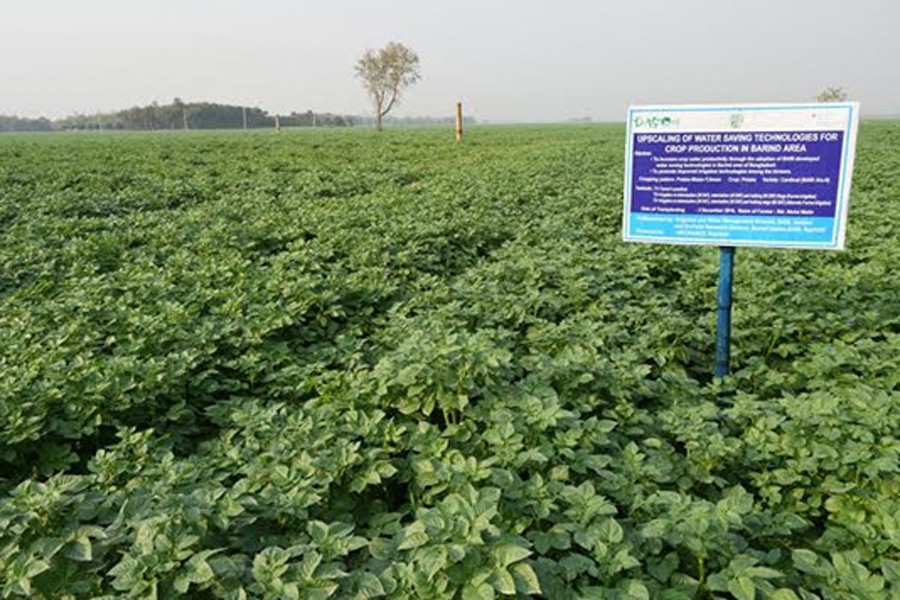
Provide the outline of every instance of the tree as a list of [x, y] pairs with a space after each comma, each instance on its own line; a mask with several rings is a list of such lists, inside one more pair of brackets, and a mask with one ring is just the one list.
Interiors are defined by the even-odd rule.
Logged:
[[[189, 129], [188, 123], [187, 106], [180, 97], [175, 97], [172, 104], [176, 111], [181, 113], [175, 116], [180, 116], [183, 129], [186, 131]], [[175, 128], [173, 125], [173, 129]]]
[[356, 75], [361, 81], [373, 104], [377, 131], [381, 131], [384, 117], [400, 100], [402, 91], [420, 79], [418, 55], [402, 43], [392, 41], [379, 50], [367, 50], [356, 64]]
[[843, 87], [827, 87], [817, 95], [817, 102], [842, 102], [846, 101], [848, 96]]

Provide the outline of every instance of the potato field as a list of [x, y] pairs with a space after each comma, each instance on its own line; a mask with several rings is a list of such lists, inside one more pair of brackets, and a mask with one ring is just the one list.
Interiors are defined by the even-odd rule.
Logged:
[[10, 135], [0, 138], [0, 598], [78, 598], [493, 599], [900, 599], [900, 122], [872, 122], [861, 124], [845, 252], [738, 249], [736, 257], [732, 377], [712, 379], [718, 251], [714, 248], [636, 245], [621, 242], [624, 126], [480, 126], [458, 146], [446, 130], [227, 132]]

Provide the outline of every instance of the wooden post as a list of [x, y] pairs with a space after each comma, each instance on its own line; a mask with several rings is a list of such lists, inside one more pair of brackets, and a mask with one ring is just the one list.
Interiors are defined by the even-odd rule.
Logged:
[[247, 128], [247, 110], [246, 106], [242, 106], [242, 119], [243, 129], [246, 130]]
[[280, 117], [277, 113], [275, 116], [275, 128], [276, 132], [280, 132], [281, 127], [280, 124]]
[[463, 122], [462, 103], [457, 101], [456, 108], [456, 119], [455, 136], [457, 142], [461, 142], [463, 135]]

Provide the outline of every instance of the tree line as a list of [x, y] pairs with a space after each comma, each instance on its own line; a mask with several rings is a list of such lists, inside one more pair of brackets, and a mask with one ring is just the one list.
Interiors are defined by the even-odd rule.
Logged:
[[155, 102], [146, 106], [137, 106], [119, 111], [106, 113], [78, 114], [55, 120], [40, 118], [34, 119], [0, 115], [0, 132], [88, 130], [153, 130], [263, 128], [273, 128], [276, 124], [276, 117], [281, 127], [345, 127], [359, 124], [358, 117], [330, 113], [294, 112], [287, 115], [273, 115], [259, 108], [206, 102], [184, 102], [177, 98], [167, 105]]
[[34, 119], [0, 115], [0, 132], [16, 132], [39, 131], [52, 131], [56, 129], [54, 122], [45, 118], [38, 118]]
[[[244, 127], [245, 119], [247, 129], [274, 128], [276, 116], [259, 108], [206, 102], [185, 103], [176, 98], [172, 103], [163, 105], [157, 103], [108, 113], [78, 114], [55, 120], [44, 118], [26, 118], [0, 115], [0, 132], [37, 132], [87, 130], [142, 130], [146, 131], [165, 130], [239, 129]], [[308, 111], [277, 116], [281, 127], [338, 127], [371, 126], [377, 121], [373, 116], [346, 115]], [[389, 117], [382, 120], [391, 127], [415, 127], [453, 124], [453, 117]], [[475, 123], [474, 119], [466, 117], [466, 123]]]

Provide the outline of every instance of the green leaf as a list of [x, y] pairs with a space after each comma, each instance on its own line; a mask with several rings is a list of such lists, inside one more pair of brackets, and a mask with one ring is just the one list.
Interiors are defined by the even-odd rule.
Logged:
[[138, 581], [138, 573], [141, 568], [139, 563], [135, 559], [129, 555], [125, 555], [120, 560], [107, 574], [113, 578], [112, 585], [116, 590], [125, 591], [132, 589]]
[[80, 537], [67, 545], [63, 551], [64, 556], [73, 560], [81, 562], [86, 562], [91, 561], [93, 557], [92, 552], [92, 545], [90, 539], [86, 537]]
[[447, 548], [442, 545], [436, 545], [421, 549], [415, 553], [415, 561], [421, 565], [422, 569], [429, 581], [432, 580], [435, 574], [445, 568], [447, 564], [448, 552]]
[[493, 600], [495, 597], [494, 589], [489, 583], [481, 583], [476, 585], [471, 583], [467, 583], [462, 590], [462, 600]]
[[[298, 572], [301, 578], [308, 581], [313, 579], [317, 570], [323, 559], [322, 555], [319, 552], [311, 551], [304, 554], [303, 558], [298, 567]], [[277, 564], [284, 564], [280, 559]]]
[[359, 575], [357, 583], [358, 597], [362, 600], [367, 600], [371, 598], [375, 598], [386, 594], [384, 587], [380, 579], [372, 573], [364, 572]]
[[510, 570], [513, 575], [516, 582], [516, 588], [520, 593], [529, 594], [541, 594], [542, 592], [539, 580], [531, 566], [526, 562], [518, 562], [510, 567]]
[[512, 574], [504, 568], [497, 568], [493, 574], [493, 585], [496, 590], [502, 594], [511, 595], [515, 594], [516, 590], [516, 586], [514, 578]]
[[729, 580], [727, 588], [729, 592], [737, 598], [737, 600], [755, 600], [756, 594], [756, 587], [752, 580], [749, 577], [742, 576]]
[[591, 572], [595, 566], [595, 562], [591, 558], [577, 553], [573, 553], [566, 556], [559, 561], [559, 565], [564, 569], [567, 578], [573, 579], [585, 573]]
[[[66, 540], [61, 537], [45, 537], [35, 542], [33, 546], [34, 550], [45, 560], [49, 561], [62, 549], [67, 545]], [[5, 523], [0, 520], [0, 529], [8, 525], [8, 522]]]
[[589, 550], [593, 549], [599, 542], [601, 535], [598, 527], [591, 526], [593, 527], [586, 528], [582, 527], [574, 533], [573, 540], [581, 547]]
[[524, 559], [533, 553], [527, 548], [513, 544], [500, 544], [493, 547], [492, 552], [495, 557], [501, 566], [506, 567], [514, 563]]
[[747, 568], [744, 572], [745, 575], [752, 578], [767, 579], [774, 579], [783, 577], [785, 575], [777, 570], [771, 568], [758, 566], [757, 566]]
[[318, 584], [315, 588], [310, 588], [308, 587], [303, 590], [302, 598], [312, 600], [325, 600], [335, 594], [339, 587], [338, 584], [330, 582], [323, 582]]
[[430, 540], [424, 524], [417, 521], [406, 527], [403, 533], [401, 541], [397, 548], [400, 550], [405, 550], [417, 548], [425, 544]]
[[679, 561], [677, 553], [671, 552], [661, 559], [654, 559], [647, 562], [647, 571], [658, 581], [662, 583], [666, 583], [678, 567]]
[[175, 578], [173, 585], [175, 591], [181, 594], [186, 594], [191, 584], [191, 578], [186, 574], [181, 574]]
[[205, 558], [193, 558], [188, 564], [189, 575], [193, 583], [202, 584], [214, 578], [214, 574], [213, 570]]
[[809, 550], [803, 549], [797, 549], [792, 551], [792, 559], [796, 568], [801, 571], [812, 574], [819, 574], [821, 570], [819, 566], [820, 557], [815, 553]]
[[33, 578], [42, 573], [50, 569], [50, 565], [45, 561], [38, 559], [29, 560], [25, 575], [26, 578]]
[[306, 529], [308, 533], [316, 543], [321, 544], [329, 537], [329, 529], [327, 525], [321, 521], [313, 520], [308, 523]]
[[648, 589], [642, 582], [635, 580], [630, 580], [625, 587], [625, 597], [631, 600], [650, 600], [650, 594]]
[[607, 543], [614, 544], [621, 542], [624, 537], [624, 532], [620, 524], [614, 518], [607, 518], [599, 524], [599, 533]]
[[881, 569], [885, 579], [889, 583], [893, 586], [900, 588], [900, 561], [884, 558], [881, 561]]

